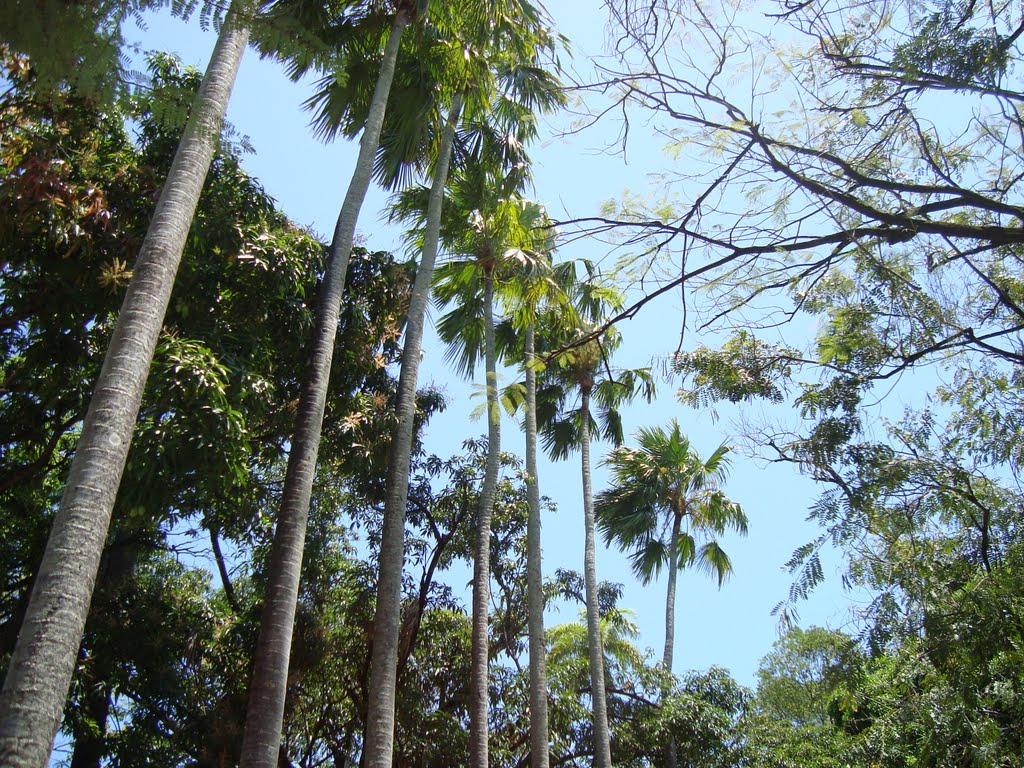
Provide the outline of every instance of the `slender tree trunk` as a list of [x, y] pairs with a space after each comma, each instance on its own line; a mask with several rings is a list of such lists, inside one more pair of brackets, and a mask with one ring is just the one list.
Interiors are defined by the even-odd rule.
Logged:
[[235, 0], [220, 33], [138, 257], [82, 429], [70, 472], [0, 697], [0, 766], [46, 766], [68, 691], [115, 500], [149, 370], [183, 250], [221, 128], [229, 97], [248, 40], [251, 6], [248, 0]]
[[209, 531], [211, 543], [211, 547], [221, 580], [224, 591], [229, 605], [237, 616], [241, 614], [242, 610], [232, 583], [230, 577], [227, 566], [219, 541], [219, 536], [217, 531], [212, 528]]
[[546, 650], [543, 613], [541, 523], [537, 460], [536, 375], [534, 367], [535, 343], [535, 329], [532, 322], [526, 329], [525, 346], [526, 410], [525, 417], [528, 514], [527, 537], [527, 583], [530, 703], [530, 750], [532, 768], [549, 768], [549, 745], [546, 670]]
[[490, 534], [500, 457], [500, 414], [498, 398], [493, 311], [494, 291], [493, 274], [487, 273], [484, 283], [484, 311], [486, 387], [488, 426], [488, 446], [484, 482], [482, 487], [476, 524], [476, 548], [474, 557], [471, 675], [470, 698], [470, 767], [475, 768], [488, 768], [488, 726], [489, 704], [488, 668], [489, 654], [488, 641], [490, 589]]
[[[682, 515], [674, 513], [673, 525], [671, 533], [667, 581], [666, 616], [666, 627], [665, 644], [662, 664], [666, 672], [671, 674], [673, 663], [675, 616], [676, 590], [678, 567], [678, 549]], [[666, 768], [675, 768], [677, 764], [677, 746], [674, 736], [670, 736], [666, 757]]]
[[309, 508], [320, 440], [341, 302], [358, 215], [368, 189], [402, 34], [410, 18], [400, 10], [394, 18], [362, 138], [356, 166], [337, 222], [329, 253], [327, 269], [321, 286], [311, 348], [302, 388], [280, 509], [272, 547], [264, 605], [256, 651], [240, 763], [245, 768], [275, 768], [278, 760], [287, 686], [287, 675]]
[[674, 513], [673, 524], [670, 539], [670, 545], [667, 580], [666, 617], [666, 625], [665, 642], [662, 665], [667, 672], [671, 673], [673, 664], [675, 616], [676, 590], [678, 567], [678, 550], [682, 516]]
[[74, 731], [74, 747], [69, 768], [100, 768], [103, 759], [106, 755], [108, 722], [111, 703], [111, 690], [108, 684], [91, 685], [83, 703], [84, 717], [88, 722], [82, 723]]
[[416, 391], [426, 310], [429, 301], [438, 246], [444, 187], [447, 181], [449, 162], [462, 99], [456, 96], [443, 134], [429, 197], [422, 256], [416, 275], [407, 318], [396, 410], [396, 424], [393, 431], [387, 470], [386, 491], [369, 685], [369, 696], [365, 745], [362, 764], [367, 768], [388, 768], [392, 765], [395, 717], [397, 657], [401, 616], [401, 584], [404, 561], [404, 531], [416, 407]]
[[596, 565], [595, 519], [591, 480], [590, 449], [590, 385], [581, 386], [582, 395], [581, 414], [581, 455], [585, 532], [584, 572], [593, 718], [594, 750], [594, 768], [611, 768], [610, 739], [605, 684], [603, 648], [600, 627]]

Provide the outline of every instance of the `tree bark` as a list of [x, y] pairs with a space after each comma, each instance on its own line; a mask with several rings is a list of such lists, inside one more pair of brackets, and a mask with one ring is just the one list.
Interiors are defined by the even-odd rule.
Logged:
[[544, 627], [544, 606], [542, 576], [542, 555], [539, 485], [537, 461], [536, 372], [533, 366], [535, 351], [535, 329], [532, 321], [526, 330], [525, 343], [526, 377], [526, 408], [525, 419], [528, 514], [527, 537], [527, 584], [530, 704], [530, 750], [532, 768], [549, 768], [549, 746], [546, 669], [546, 649]]
[[369, 185], [402, 35], [410, 20], [407, 14], [402, 10], [395, 14], [362, 138], [356, 165], [337, 222], [329, 253], [327, 269], [321, 286], [309, 361], [306, 369], [291, 446], [281, 506], [271, 552], [267, 586], [248, 705], [240, 764], [245, 768], [276, 768], [278, 761], [287, 686], [288, 667], [309, 508], [320, 441], [341, 301], [359, 212]]
[[[678, 564], [678, 549], [682, 515], [674, 512], [674, 516], [670, 542], [670, 547], [667, 579], [666, 624], [665, 644], [662, 664], [666, 672], [671, 674], [673, 663], [676, 591]], [[666, 756], [666, 768], [676, 768], [677, 762], [677, 746], [674, 736], [670, 736]]]
[[673, 513], [673, 524], [670, 539], [670, 546], [667, 577], [666, 622], [665, 644], [662, 664], [666, 671], [671, 673], [673, 664], [676, 590], [678, 565], [678, 550], [682, 515]]
[[605, 683], [603, 646], [601, 637], [596, 568], [596, 545], [594, 507], [591, 483], [590, 448], [590, 385], [583, 385], [581, 389], [581, 456], [585, 529], [584, 573], [593, 717], [594, 751], [594, 768], [611, 768], [610, 740]]
[[488, 424], [488, 446], [484, 480], [481, 492], [476, 525], [476, 547], [474, 556], [472, 636], [470, 695], [470, 765], [474, 768], [488, 768], [488, 720], [489, 710], [488, 669], [489, 653], [488, 642], [490, 590], [490, 534], [500, 457], [500, 409], [498, 398], [493, 310], [494, 294], [494, 277], [489, 271], [484, 278], [484, 310], [486, 395]]
[[212, 158], [240, 62], [248, 40], [250, 4], [247, 0], [235, 0], [225, 20], [139, 254], [82, 429], [70, 472], [0, 697], [0, 766], [47, 766], [73, 672], [115, 500], [147, 378], [189, 229]]
[[401, 584], [404, 561], [404, 530], [416, 409], [416, 391], [426, 311], [430, 296], [438, 246], [444, 189], [447, 181], [449, 162], [462, 99], [456, 95], [442, 138], [429, 197], [422, 256], [416, 275], [407, 318], [396, 410], [396, 424], [393, 431], [387, 470], [386, 490], [369, 684], [369, 697], [363, 765], [367, 768], [388, 768], [392, 766], [397, 678], [397, 656], [401, 615]]

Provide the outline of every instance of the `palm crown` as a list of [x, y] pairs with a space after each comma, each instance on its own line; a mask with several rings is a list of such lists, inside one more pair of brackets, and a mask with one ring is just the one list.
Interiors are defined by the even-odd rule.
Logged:
[[[744, 534], [747, 529], [747, 519], [740, 506], [728, 498], [719, 487], [727, 477], [730, 461], [730, 448], [722, 444], [706, 459], [700, 458], [674, 419], [669, 430], [660, 427], [640, 429], [637, 434], [639, 448], [621, 447], [611, 452], [605, 462], [611, 471], [611, 488], [597, 495], [595, 512], [607, 544], [616, 542], [622, 550], [629, 550], [634, 573], [646, 585], [669, 563], [674, 537], [677, 567], [684, 568], [692, 565], [716, 577], [720, 585], [732, 570], [731, 561], [716, 539], [730, 528]], [[698, 538], [706, 539], [698, 547]]]
[[[623, 433], [620, 407], [639, 394], [649, 401], [654, 395], [654, 383], [648, 369], [612, 369], [610, 359], [621, 342], [621, 336], [613, 326], [598, 336], [593, 336], [605, 314], [621, 307], [621, 295], [605, 286], [591, 264], [582, 262], [586, 278], [568, 283], [569, 301], [556, 304], [537, 318], [537, 354], [548, 362], [539, 379], [538, 400], [538, 416], [544, 447], [554, 459], [563, 459], [579, 448], [584, 435], [583, 420], [587, 419], [587, 433], [618, 445], [622, 443]], [[586, 393], [588, 403], [586, 409], [578, 395]]]

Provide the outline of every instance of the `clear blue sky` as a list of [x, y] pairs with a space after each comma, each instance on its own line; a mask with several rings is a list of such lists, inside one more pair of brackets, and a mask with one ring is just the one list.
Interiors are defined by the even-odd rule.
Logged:
[[[750, 520], [749, 538], [729, 537], [723, 542], [734, 563], [735, 576], [719, 591], [708, 578], [686, 573], [680, 580], [677, 613], [675, 672], [724, 665], [741, 683], [752, 684], [757, 663], [776, 638], [777, 623], [770, 608], [785, 597], [791, 580], [782, 567], [794, 548], [810, 540], [817, 530], [804, 520], [816, 488], [789, 466], [767, 465], [737, 455], [726, 491], [742, 504]], [[355, 155], [353, 144], [324, 145], [311, 138], [307, 114], [299, 108], [309, 89], [288, 82], [275, 65], [259, 60], [250, 50], [242, 67], [227, 116], [238, 131], [249, 136], [256, 150], [243, 163], [294, 221], [330, 234], [346, 189]], [[568, 139], [552, 138], [567, 120], [561, 120], [532, 152], [536, 167], [536, 196], [556, 217], [594, 215], [603, 201], [620, 196], [626, 190], [646, 192], [650, 176], [674, 162], [661, 152], [662, 138], [642, 136], [643, 126], [635, 126], [627, 162], [601, 151], [618, 133], [618, 126], [608, 121]], [[578, 458], [559, 465], [544, 464], [540, 470], [541, 492], [557, 501], [558, 513], [544, 522], [545, 572], [551, 575], [557, 567], [581, 569], [583, 542]], [[483, 422], [469, 418], [479, 400], [468, 397], [472, 389], [445, 369], [436, 339], [430, 339], [421, 371], [421, 384], [432, 380], [447, 389], [452, 401], [447, 412], [430, 423], [426, 449], [444, 457], [458, 452], [464, 439], [486, 432]], [[625, 429], [629, 436], [639, 427], [665, 424], [675, 417], [703, 455], [730, 438], [735, 411], [723, 407], [718, 418], [677, 404], [671, 385], [662, 382], [656, 403], [632, 405], [626, 412]], [[625, 340], [615, 362], [625, 367], [644, 366], [676, 349], [682, 316], [678, 296], [668, 296], [644, 309], [641, 315], [620, 327]], [[624, 583], [623, 606], [634, 610], [642, 633], [641, 645], [661, 650], [664, 634], [664, 582], [642, 587], [633, 578], [623, 554], [602, 550], [598, 557], [599, 578]], [[148, 17], [146, 30], [129, 29], [126, 34], [145, 49], [175, 51], [186, 64], [205, 67], [213, 42], [212, 35], [164, 15]], [[553, 0], [546, 3], [559, 29], [574, 42], [577, 69], [586, 70], [588, 54], [601, 53], [606, 15], [598, 0]], [[843, 627], [849, 619], [850, 601], [840, 590], [838, 576], [828, 568], [829, 581], [801, 610], [802, 623]], [[371, 190], [357, 229], [371, 248], [401, 249], [400, 233], [381, 225], [379, 214], [387, 198], [378, 190]], [[585, 257], [600, 260], [608, 248], [600, 242], [579, 242], [561, 251], [562, 258]], [[521, 453], [522, 439], [513, 421], [503, 424], [503, 448]], [[576, 619], [576, 606], [548, 616], [548, 624]], [[606, 473], [595, 465], [594, 491], [605, 488]], [[596, 465], [608, 448], [599, 444], [592, 448]]]

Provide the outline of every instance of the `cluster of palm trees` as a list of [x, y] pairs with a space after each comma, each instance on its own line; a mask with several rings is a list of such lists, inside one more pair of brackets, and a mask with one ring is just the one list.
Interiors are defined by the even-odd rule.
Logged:
[[[608, 361], [618, 339], [614, 331], [594, 332], [618, 300], [589, 265], [552, 265], [553, 231], [542, 207], [523, 197], [531, 176], [525, 148], [537, 132], [537, 114], [558, 107], [564, 99], [557, 77], [558, 38], [541, 8], [526, 0], [465, 0], [429, 5], [425, 0], [307, 2], [284, 0], [259, 7], [251, 0], [233, 0], [138, 260], [90, 406], [0, 701], [0, 765], [46, 765], [68, 690], [114, 502], [147, 376], [186, 238], [244, 49], [251, 36], [295, 76], [317, 71], [322, 79], [310, 103], [321, 135], [361, 136], [358, 160], [339, 214], [322, 283], [271, 554], [240, 764], [270, 768], [278, 763], [290, 649], [307, 521], [342, 296], [359, 211], [372, 179], [398, 192], [391, 215], [406, 222], [421, 256], [410, 301], [387, 477], [364, 755], [367, 767], [392, 765], [405, 520], [418, 368], [427, 306], [433, 289], [441, 306], [452, 307], [437, 326], [460, 370], [469, 375], [484, 361], [489, 457], [477, 515], [474, 575], [470, 763], [483, 768], [488, 764], [488, 632], [490, 523], [499, 468], [501, 397], [498, 385], [498, 361], [521, 366], [525, 379], [503, 398], [522, 406], [529, 480], [528, 560], [531, 765], [549, 765], [537, 453], [539, 440], [556, 459], [580, 448], [586, 530], [585, 575], [596, 766], [611, 766], [595, 561], [597, 520], [608, 538], [637, 551], [637, 572], [647, 579], [668, 565], [670, 629], [676, 567], [701, 562], [723, 577], [729, 561], [713, 541], [697, 549], [692, 535], [744, 526], [742, 513], [719, 493], [697, 498], [721, 476], [726, 450], [721, 449], [687, 480], [659, 486], [662, 471], [631, 463], [646, 450], [611, 454], [619, 488], [592, 500], [589, 445], [594, 434], [622, 443], [618, 405], [638, 394], [650, 397], [654, 386], [646, 371], [613, 371]], [[676, 424], [667, 456], [690, 469], [695, 461]], [[662, 506], [669, 511], [671, 534], [666, 541], [653, 522]], [[440, 249], [453, 257], [435, 271]], [[666, 643], [665, 667], [671, 668], [671, 632]]]

